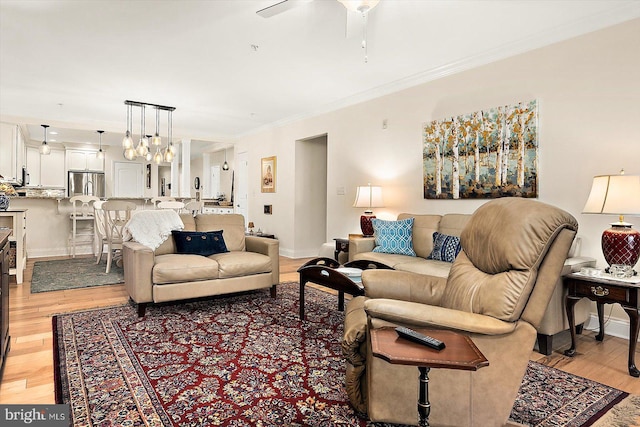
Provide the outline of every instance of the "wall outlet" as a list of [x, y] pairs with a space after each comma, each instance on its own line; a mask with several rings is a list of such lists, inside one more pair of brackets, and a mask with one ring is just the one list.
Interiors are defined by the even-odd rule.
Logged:
[[345, 187], [343, 186], [338, 186], [336, 190], [337, 195], [345, 195]]

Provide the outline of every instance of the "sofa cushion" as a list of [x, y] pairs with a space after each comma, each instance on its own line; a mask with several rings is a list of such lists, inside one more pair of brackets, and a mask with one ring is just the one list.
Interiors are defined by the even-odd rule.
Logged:
[[188, 231], [181, 231], [173, 230], [172, 234], [176, 247], [177, 254], [192, 254], [206, 256], [218, 253], [228, 252], [223, 235], [223, 231], [210, 231], [206, 232]]
[[[196, 231], [210, 231], [223, 230], [225, 242], [229, 251], [246, 251], [245, 240], [245, 228], [244, 217], [239, 214], [198, 214], [195, 218]], [[185, 230], [187, 225], [185, 222]]]
[[187, 282], [214, 279], [219, 278], [219, 268], [218, 263], [214, 259], [198, 255], [184, 254], [164, 254], [155, 257], [155, 264], [152, 271], [152, 280], [154, 284], [163, 284]]
[[461, 249], [460, 237], [448, 235], [437, 232], [433, 232], [433, 249], [431, 254], [426, 258], [440, 261], [453, 262]]
[[[441, 215], [418, 215], [407, 213], [400, 213], [397, 218], [399, 220], [410, 218], [414, 218], [414, 222], [412, 232], [412, 237], [413, 249], [418, 257], [426, 258], [431, 253], [433, 245], [432, 244], [433, 241], [432, 236], [434, 231], [439, 231], [439, 227], [442, 217]], [[454, 233], [446, 233], [450, 235]]]
[[246, 276], [254, 274], [267, 273], [272, 271], [272, 267], [271, 258], [265, 255], [253, 252], [239, 251], [234, 251], [225, 253], [215, 254], [208, 257], [208, 258], [216, 261], [219, 266], [219, 279], [235, 277]]
[[397, 270], [438, 277], [447, 278], [450, 272], [452, 265], [452, 263], [434, 260], [427, 260], [417, 257], [416, 258], [406, 257], [411, 259], [407, 262], [404, 262], [396, 264], [395, 269]]
[[376, 246], [372, 252], [407, 255], [410, 256], [417, 256], [413, 249], [412, 232], [414, 218], [410, 218], [394, 221], [390, 221], [374, 218], [372, 221]]

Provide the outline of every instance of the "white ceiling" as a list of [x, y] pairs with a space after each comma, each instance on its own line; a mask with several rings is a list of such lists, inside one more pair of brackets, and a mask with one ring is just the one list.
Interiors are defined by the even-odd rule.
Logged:
[[[254, 13], [280, 0], [136, 1], [110, 1], [0, 0], [0, 116], [22, 118], [31, 139], [42, 140], [41, 123], [52, 124], [52, 129], [60, 131], [59, 141], [97, 141], [96, 129], [105, 129], [104, 144], [119, 144], [126, 126], [126, 99], [177, 107], [173, 115], [173, 139], [191, 138], [204, 145], [214, 142], [227, 144], [243, 134], [331, 110], [628, 20], [640, 17], [640, 1], [598, 0], [504, 0], [500, 1], [480, 0], [383, 0], [368, 14], [368, 63], [361, 48], [363, 21], [357, 13], [349, 12], [336, 0], [311, 0], [275, 16], [266, 19]], [[146, 134], [155, 129], [155, 112], [147, 113]], [[134, 134], [139, 133], [139, 113], [136, 109], [133, 121]], [[166, 114], [161, 117], [161, 134], [166, 135]]]

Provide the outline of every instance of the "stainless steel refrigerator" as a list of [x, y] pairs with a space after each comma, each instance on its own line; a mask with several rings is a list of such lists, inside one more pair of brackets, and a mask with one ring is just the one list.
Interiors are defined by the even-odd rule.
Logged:
[[105, 198], [105, 174], [101, 172], [69, 171], [68, 174], [68, 197], [71, 197], [79, 195], [89, 195], [96, 196], [101, 198]]

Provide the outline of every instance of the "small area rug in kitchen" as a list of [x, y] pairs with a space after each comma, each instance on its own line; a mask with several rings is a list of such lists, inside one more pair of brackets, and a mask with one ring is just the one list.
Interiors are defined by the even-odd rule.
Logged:
[[118, 267], [115, 262], [113, 262], [109, 273], [105, 273], [106, 267], [106, 256], [103, 256], [102, 262], [96, 265], [94, 257], [81, 257], [66, 259], [43, 261], [35, 261], [31, 283], [31, 293], [36, 293], [72, 289], [113, 284], [124, 283], [124, 272], [122, 267]]
[[[337, 311], [336, 296], [311, 288], [307, 290], [305, 300], [307, 320], [303, 322], [298, 317], [299, 284], [295, 283], [279, 284], [277, 299], [270, 298], [268, 290], [175, 304], [152, 305], [144, 318], [139, 318], [133, 305], [59, 315], [53, 318], [56, 402], [70, 404], [73, 425], [222, 426], [358, 426], [362, 427], [375, 425], [359, 417], [350, 406], [344, 386], [344, 364], [340, 344], [345, 313]], [[631, 402], [627, 393], [531, 361], [511, 417], [515, 421], [534, 426], [589, 426], [624, 403], [628, 404], [620, 413], [639, 414], [640, 402]], [[629, 424], [595, 424], [604, 426]]]

